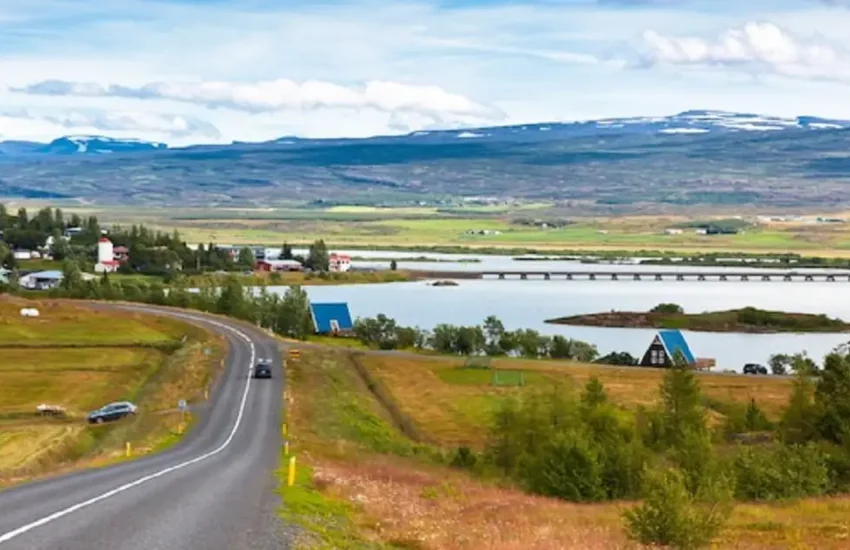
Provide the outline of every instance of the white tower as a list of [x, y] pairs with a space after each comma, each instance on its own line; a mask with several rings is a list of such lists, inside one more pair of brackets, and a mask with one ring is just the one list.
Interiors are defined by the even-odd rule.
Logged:
[[104, 237], [99, 240], [98, 245], [98, 263], [104, 264], [108, 264], [114, 260], [113, 249], [113, 243], [107, 238]]

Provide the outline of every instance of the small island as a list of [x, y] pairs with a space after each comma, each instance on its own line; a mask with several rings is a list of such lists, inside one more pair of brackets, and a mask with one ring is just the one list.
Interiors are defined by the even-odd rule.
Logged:
[[547, 323], [564, 325], [631, 328], [677, 329], [704, 332], [775, 333], [787, 332], [798, 333], [808, 333], [825, 332], [830, 333], [850, 331], [850, 324], [839, 319], [835, 319], [822, 315], [763, 310], [751, 307], [731, 310], [692, 314], [684, 313], [681, 307], [675, 304], [660, 304], [648, 312], [633, 312], [619, 311], [571, 316], [547, 320]]

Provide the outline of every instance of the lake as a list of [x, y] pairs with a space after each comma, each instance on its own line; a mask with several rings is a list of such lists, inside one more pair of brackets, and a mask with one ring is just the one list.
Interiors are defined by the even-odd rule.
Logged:
[[[662, 302], [678, 303], [688, 312], [712, 311], [752, 306], [765, 309], [824, 314], [850, 320], [850, 283], [802, 282], [731, 282], [625, 281], [459, 280], [456, 287], [434, 287], [422, 282], [362, 285], [322, 286], [305, 287], [312, 301], [347, 301], [353, 317], [371, 317], [383, 312], [400, 323], [430, 329], [438, 323], [465, 324], [481, 324], [488, 315], [498, 316], [508, 329], [531, 328], [550, 335], [558, 334], [594, 343], [603, 355], [612, 351], [626, 351], [636, 356], [642, 355], [655, 334], [653, 329], [628, 329], [556, 326], [543, 323], [546, 319], [615, 309], [645, 311]], [[717, 360], [716, 370], [730, 369], [739, 370], [748, 362], [765, 363], [771, 354], [806, 351], [818, 361], [837, 345], [850, 341], [850, 334], [716, 334], [684, 331], [694, 355], [701, 357], [711, 357]], [[272, 291], [284, 292], [286, 287], [269, 287]], [[441, 270], [452, 264], [431, 264]], [[483, 268], [481, 264], [468, 264], [474, 270]], [[385, 253], [400, 258], [401, 253]], [[555, 261], [561, 267], [569, 262]], [[608, 270], [612, 266], [598, 266]]]

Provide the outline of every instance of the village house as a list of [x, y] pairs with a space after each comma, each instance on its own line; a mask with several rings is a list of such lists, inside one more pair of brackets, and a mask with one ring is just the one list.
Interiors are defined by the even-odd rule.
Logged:
[[353, 323], [347, 303], [311, 303], [310, 308], [314, 329], [317, 334], [330, 334], [334, 335], [353, 331]]
[[329, 257], [329, 270], [332, 272], [348, 272], [351, 268], [351, 260], [350, 256], [341, 254], [331, 253]]
[[661, 330], [656, 334], [639, 363], [640, 366], [662, 368], [668, 368], [674, 366], [674, 360], [678, 355], [689, 367], [697, 369], [709, 369], [715, 366], [715, 359], [696, 358], [693, 353], [683, 335], [679, 330]]
[[[46, 270], [27, 274], [20, 277], [19, 281], [20, 287], [30, 290], [50, 290], [58, 287], [64, 277], [62, 271], [56, 270]], [[83, 280], [91, 280], [95, 278], [93, 275], [86, 273], [81, 273]]]
[[266, 259], [255, 262], [255, 271], [262, 272], [293, 272], [302, 271], [303, 267], [301, 263], [295, 260], [276, 260]]

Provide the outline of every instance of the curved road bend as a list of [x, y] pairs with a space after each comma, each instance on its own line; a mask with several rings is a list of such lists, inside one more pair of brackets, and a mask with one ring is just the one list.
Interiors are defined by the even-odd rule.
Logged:
[[[283, 373], [277, 343], [266, 335], [238, 324], [192, 312], [176, 312], [138, 306], [114, 306], [178, 317], [226, 336], [230, 346], [225, 371], [211, 397], [211, 406], [201, 416], [197, 424], [178, 445], [167, 451], [101, 469], [83, 471], [18, 486], [0, 492], [0, 550], [262, 550], [288, 547], [286, 530], [275, 514], [279, 504], [274, 474], [279, 462]], [[272, 379], [252, 380], [249, 372], [257, 358], [270, 358], [274, 363]]]

